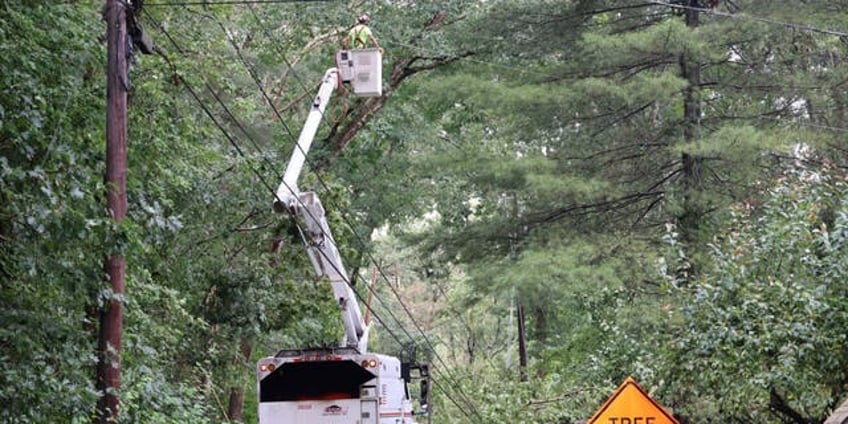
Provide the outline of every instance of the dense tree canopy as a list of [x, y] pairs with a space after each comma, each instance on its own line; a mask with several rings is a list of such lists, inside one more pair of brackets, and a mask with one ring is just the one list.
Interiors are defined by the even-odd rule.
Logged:
[[[301, 188], [318, 191], [362, 302], [370, 296], [364, 281], [377, 277], [371, 350], [433, 363], [433, 423], [572, 423], [586, 419], [627, 375], [632, 375], [683, 422], [818, 423], [848, 394], [846, 274], [848, 267], [848, 160], [844, 141], [848, 112], [845, 21], [848, 5], [838, 1], [705, 1], [463, 0], [312, 2], [134, 2], [136, 17], [157, 47], [153, 56], [134, 50], [129, 71], [129, 216], [119, 225], [109, 219], [104, 196], [106, 53], [103, 1], [6, 0], [0, 4], [0, 345], [0, 422], [91, 422], [99, 395], [95, 384], [98, 314], [112, 295], [103, 274], [103, 257], [121, 253], [128, 262], [120, 422], [256, 422], [255, 362], [279, 349], [337, 344], [342, 330], [327, 283], [314, 280], [297, 230], [271, 210], [272, 196], [320, 79], [356, 15], [370, 12], [374, 32], [384, 49], [384, 96], [369, 99], [337, 94], [325, 115]], [[524, 311], [529, 365], [519, 367], [518, 311]]]

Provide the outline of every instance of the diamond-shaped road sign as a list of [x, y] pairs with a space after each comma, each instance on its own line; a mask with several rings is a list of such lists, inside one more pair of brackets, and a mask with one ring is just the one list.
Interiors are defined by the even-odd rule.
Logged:
[[624, 381], [589, 420], [586, 424], [679, 424], [677, 420], [668, 413], [643, 390], [632, 377], [627, 377]]

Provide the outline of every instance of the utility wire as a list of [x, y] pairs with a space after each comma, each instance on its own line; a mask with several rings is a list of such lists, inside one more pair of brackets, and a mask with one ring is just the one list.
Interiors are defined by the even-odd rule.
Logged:
[[275, 106], [273, 101], [267, 93], [262, 84], [260, 79], [253, 66], [250, 65], [235, 40], [227, 29], [217, 17], [213, 18], [227, 38], [240, 60], [242, 64], [248, 72], [266, 101], [271, 107], [280, 123], [289, 137], [293, 139], [297, 148], [301, 147], [297, 143], [297, 139], [294, 133], [285, 122], [277, 108]]
[[[266, 100], [273, 109], [281, 123], [286, 129], [290, 136], [294, 137], [292, 133], [286, 126], [280, 114], [267, 94], [255, 74], [255, 70], [251, 68], [232, 38], [220, 22], [219, 23], [235, 49], [238, 56], [256, 82]], [[777, 24], [789, 27], [833, 35], [844, 36], [848, 34], [840, 32], [819, 29], [814, 27], [783, 22], [765, 18], [750, 17], [742, 15], [742, 17], [772, 24]], [[395, 288], [390, 284], [388, 284], [396, 298], [412, 321], [416, 328], [422, 335], [443, 366], [447, 367], [443, 360], [438, 355], [438, 353], [430, 340], [415, 320], [410, 311]], [[741, 16], [717, 12], [707, 9], [701, 9], [669, 4], [657, 1], [654, 4], [662, 5], [675, 8], [694, 9], [704, 12], [720, 16], [738, 18]], [[254, 144], [254, 147], [261, 151], [256, 143], [249, 136], [240, 123], [231, 113], [221, 101], [217, 94], [207, 86], [220, 104], [234, 120], [242, 131], [248, 136]], [[282, 1], [255, 1], [251, 2], [216, 2], [220, 4], [228, 3], [233, 4], [279, 3], [282, 3]], [[375, 258], [368, 252], [369, 259], [376, 266], [384, 280], [389, 281], [384, 272], [379, 266]], [[360, 242], [360, 244], [364, 244], [364, 242], [351, 223], [345, 218], [346, 222]], [[395, 340], [400, 343], [399, 338], [395, 335], [390, 330], [375, 313], [375, 317], [389, 332]], [[295, 72], [292, 65], [283, 57], [286, 63], [305, 90], [306, 88]], [[440, 388], [452, 401], [458, 407], [457, 403], [449, 394], [445, 389], [441, 388], [438, 382], [434, 379], [434, 385]], [[225, 132], [226, 136], [242, 156], [243, 153], [235, 141]], [[219, 128], [225, 131], [206, 108], [204, 107], [207, 114]], [[201, 101], [195, 92], [187, 85], [192, 95], [197, 101]], [[273, 189], [267, 183], [263, 178], [262, 183], [273, 193]], [[394, 315], [393, 317], [398, 324], [403, 329], [401, 322]], [[837, 129], [839, 128], [815, 125], [817, 127], [823, 127], [829, 129]], [[262, 178], [255, 169], [251, 169], [257, 176]], [[328, 188], [322, 179], [318, 176], [323, 186]], [[258, 17], [251, 7], [251, 11], [259, 22]], [[197, 4], [203, 4], [207, 5], [211, 2], [201, 2]], [[408, 337], [412, 338], [410, 334], [404, 329]], [[363, 298], [356, 292], [361, 302]], [[322, 119], [326, 123], [325, 118], [322, 113]], [[387, 310], [391, 311], [391, 309], [384, 305]], [[418, 48], [417, 46], [407, 46], [409, 47]], [[373, 294], [380, 300], [376, 293]], [[266, 37], [268, 35], [266, 30]], [[268, 158], [263, 156], [266, 160]]]
[[[781, 25], [787, 27], [815, 32], [843, 37], [848, 36], [848, 33], [818, 28], [812, 26], [780, 21], [772, 19], [745, 15], [738, 15], [719, 12], [709, 9], [702, 9], [676, 5], [671, 4], [659, 1], [653, 1], [654, 4], [676, 8], [693, 9], [714, 15], [735, 18], [743, 18], [771, 24]], [[442, 364], [447, 368], [445, 364], [424, 331], [420, 327], [397, 291], [391, 284], [387, 284], [408, 316], [415, 327], [422, 335], [426, 342]], [[388, 279], [373, 257], [368, 253], [369, 259], [374, 263], [383, 279], [388, 283]], [[420, 47], [407, 45], [399, 42], [394, 42], [390, 40], [388, 43], [416, 49], [420, 51]], [[361, 237], [355, 230], [350, 223], [348, 223], [357, 238], [360, 238], [360, 243], [362, 243]], [[482, 63], [493, 64], [490, 62], [485, 62], [477, 61]], [[513, 69], [511, 67], [499, 65], [503, 67]], [[835, 129], [832, 127], [826, 127], [829, 129]]]
[[[311, 94], [310, 90], [304, 83], [295, 70], [293, 64], [288, 59], [284, 50], [277, 43], [271, 42], [271, 43], [276, 49], [284, 63], [290, 71], [292, 76], [298, 83], [302, 89], [303, 92], [307, 94]], [[247, 6], [265, 36], [267, 40], [274, 40], [274, 37], [269, 33], [265, 24], [257, 14], [253, 6]], [[274, 104], [270, 103], [271, 106], [274, 110], [279, 119], [282, 119]], [[321, 121], [329, 126], [329, 124], [324, 113], [321, 116]]]
[[[427, 337], [426, 333], [420, 328], [406, 305], [403, 301], [399, 294], [394, 287], [390, 284], [388, 284], [397, 299], [410, 318], [412, 322], [416, 327], [425, 339], [425, 340], [438, 357], [438, 354], [435, 349], [431, 341]], [[239, 56], [240, 57], [250, 73], [255, 77], [253, 70], [249, 67], [231, 37], [230, 36], [230, 41], [236, 49]], [[379, 266], [374, 258], [369, 254], [369, 258], [377, 267], [380, 273], [384, 280], [388, 281], [388, 280], [383, 271]], [[263, 94], [272, 106], [273, 106], [269, 98], [260, 85], [259, 86], [263, 93]], [[672, 5], [660, 2], [653, 2], [656, 4], [666, 5], [667, 6], [673, 7], [676, 5]], [[358, 238], [360, 238], [360, 242], [362, 243], [360, 236], [356, 234], [355, 230], [351, 224], [347, 222]], [[776, 23], [776, 21], [764, 19], [759, 19], [767, 22], [772, 23]], [[827, 33], [834, 34], [834, 32], [830, 31], [819, 31]], [[704, 11], [709, 13], [713, 11], [707, 9], [703, 9]], [[737, 17], [734, 15], [724, 14], [722, 15], [728, 16]], [[278, 116], [279, 118], [279, 112], [274, 108]], [[810, 29], [810, 27], [804, 27], [804, 29]], [[441, 361], [441, 357], [437, 358]], [[443, 365], [447, 365], [442, 361]], [[256, 17], [255, 12], [254, 15]], [[396, 320], [400, 324], [398, 320]], [[323, 114], [322, 117], [323, 120]]]
[[[774, 19], [744, 14], [734, 14], [717, 11], [711, 9], [697, 8], [658, 1], [651, 1], [652, 4], [681, 9], [690, 9], [717, 16], [738, 19], [747, 19], [775, 25], [807, 30], [814, 32], [844, 37], [848, 37], [848, 32], [843, 32], [826, 29], [822, 29], [809, 25], [782, 21]], [[511, 71], [521, 74], [529, 74], [547, 78], [558, 78], [560, 75], [535, 71], [508, 65], [470, 58], [466, 58], [465, 61]], [[445, 55], [442, 52], [393, 40], [385, 40], [384, 44], [397, 46], [428, 54]], [[829, 130], [836, 132], [848, 132], [848, 128], [829, 125], [817, 124], [811, 122], [795, 121], [791, 125]], [[758, 119], [789, 123], [778, 117], [762, 117]], [[822, 87], [809, 87], [809, 89], [819, 89]]]
[[190, 1], [180, 2], [176, 1], [170, 2], [144, 3], [144, 6], [157, 7], [171, 7], [194, 6], [236, 5], [267, 4], [298, 3], [333, 2], [336, 0], [219, 0], [217, 1]]
[[[289, 60], [282, 48], [278, 43], [270, 43], [276, 48], [277, 52], [291, 72], [294, 78], [306, 94], [311, 92], [303, 82], [294, 70], [294, 66]], [[249, 6], [250, 13], [256, 21], [257, 25], [262, 29], [262, 32], [268, 40], [273, 40], [274, 38], [268, 31], [264, 21], [259, 16], [253, 6]], [[321, 119], [324, 120], [324, 114], [321, 114]], [[279, 117], [279, 112], [275, 111], [275, 112]]]
[[[230, 35], [228, 30], [218, 20], [218, 24], [227, 36], [240, 59], [243, 65], [255, 82], [265, 98], [268, 104], [273, 110], [279, 121], [285, 126], [283, 119], [276, 106], [267, 94], [262, 86], [259, 78], [253, 66], [245, 59], [237, 45]], [[354, 225], [347, 219], [344, 213], [341, 217], [354, 234], [361, 247], [365, 250], [365, 242], [355, 229]], [[308, 90], [286, 57], [284, 52], [280, 51], [281, 56], [295, 78], [300, 84], [304, 91]], [[369, 259], [377, 268], [384, 279], [388, 280], [384, 273], [377, 263], [376, 259], [369, 255]], [[320, 175], [316, 174], [316, 178], [325, 190], [329, 192], [329, 187]], [[264, 26], [255, 13], [253, 13], [266, 36], [271, 39]], [[315, 169], [314, 163], [308, 162], [306, 163], [314, 173]], [[327, 124], [325, 113], [321, 113], [321, 120]], [[286, 127], [287, 133], [294, 139], [294, 134]], [[375, 293], [373, 293], [379, 302], [383, 300]], [[400, 320], [393, 316], [396, 322], [402, 327]], [[414, 341], [412, 335], [407, 332], [410, 341]], [[297, 149], [302, 147], [299, 144], [295, 143]], [[392, 309], [383, 304], [388, 311]]]
[[[789, 22], [771, 18], [745, 14], [723, 12], [712, 9], [696, 7], [674, 4], [658, 0], [653, 0], [647, 3], [682, 10], [692, 10], [716, 16], [737, 19], [744, 19], [756, 21], [773, 25], [777, 25], [790, 28], [843, 37], [848, 37], [848, 32], [820, 28], [812, 25]], [[492, 67], [500, 68], [513, 71], [522, 74], [532, 74], [550, 78], [560, 77], [558, 75], [529, 70], [523, 68], [470, 58], [465, 58], [464, 61], [482, 64]], [[432, 54], [442, 55], [445, 54], [435, 50], [408, 44], [394, 40], [385, 40], [384, 42], [389, 45], [394, 45]]]
[[[366, 244], [363, 237], [357, 232], [355, 227], [343, 213], [341, 218], [351, 230], [371, 262], [377, 269], [381, 277], [387, 284], [397, 300], [436, 358], [448, 372], [449, 378], [455, 382], [460, 379], [450, 373], [451, 369], [438, 352], [433, 343], [415, 319], [409, 308], [403, 300], [398, 291], [391, 284], [386, 274], [372, 254], [365, 248]], [[390, 315], [411, 341], [415, 340], [395, 315], [390, 307], [386, 305], [381, 296], [370, 287], [368, 288], [381, 305], [388, 311]], [[238, 50], [238, 48], [230, 36], [228, 31], [222, 26], [222, 30], [224, 30], [242, 60], [243, 65], [248, 68], [249, 73], [260, 88], [264, 92], [254, 69]], [[284, 53], [280, 51], [281, 56], [292, 74], [305, 91], [306, 88], [291, 64], [286, 58]], [[459, 385], [456, 386], [466, 404], [471, 407], [477, 417], [482, 420], [481, 416]], [[267, 38], [273, 39], [251, 6], [251, 12]], [[320, 175], [316, 175], [318, 181], [326, 191], [330, 190], [326, 183]], [[268, 104], [273, 108], [278, 117], [282, 121], [274, 103], [269, 100]], [[320, 119], [326, 123], [325, 115], [323, 112]], [[311, 169], [315, 170], [313, 163], [308, 163]], [[489, 361], [490, 366], [495, 367]], [[491, 359], [487, 357], [487, 362]], [[265, 96], [268, 100], [267, 93]]]
[[[396, 334], [391, 330], [380, 316], [373, 309], [369, 308], [377, 321], [383, 326], [384, 326], [391, 336], [400, 344], [402, 344]], [[218, 94], [210, 89], [210, 92], [219, 104], [231, 118], [238, 121], [221, 99]], [[272, 193], [278, 202], [282, 199], [277, 198], [275, 191], [268, 183], [252, 166], [251, 169], [257, 177], [261, 179], [264, 186]], [[325, 254], [319, 250], [319, 252], [323, 255], [325, 260], [333, 267], [336, 272], [342, 275], [341, 270], [337, 268], [335, 264]], [[301, 234], [302, 239], [306, 240], [302, 227], [295, 221], [298, 230]], [[364, 300], [362, 296], [354, 290], [352, 290], [361, 304]], [[241, 156], [247, 159], [241, 151], [236, 143], [235, 145]], [[287, 186], [287, 189], [294, 194], [296, 193], [292, 188]], [[349, 287], [350, 285], [350, 280], [343, 280]], [[234, 138], [228, 137], [228, 140], [231, 140], [231, 143], [234, 142]], [[215, 119], [210, 114], [210, 119]], [[311, 217], [314, 221], [316, 217], [312, 216]], [[312, 213], [305, 209], [303, 209], [308, 213]], [[218, 128], [224, 130], [221, 126]], [[327, 237], [328, 241], [331, 238]], [[300, 202], [299, 198], [297, 202]], [[302, 202], [300, 206], [303, 206]]]
[[838, 31], [820, 28], [810, 25], [784, 21], [775, 19], [746, 14], [738, 14], [718, 11], [713, 9], [695, 7], [668, 3], [663, 1], [653, 0], [650, 3], [675, 9], [696, 11], [712, 15], [737, 19], [746, 19], [796, 29], [842, 37], [848, 37], [848, 32]]

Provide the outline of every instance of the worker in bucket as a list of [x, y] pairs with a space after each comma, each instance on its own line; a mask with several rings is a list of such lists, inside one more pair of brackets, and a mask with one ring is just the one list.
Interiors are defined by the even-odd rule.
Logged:
[[358, 17], [358, 24], [353, 27], [349, 32], [347, 37], [344, 39], [343, 46], [346, 49], [363, 49], [368, 47], [369, 41], [373, 44], [374, 47], [382, 49], [377, 41], [368, 25], [370, 22], [370, 18], [368, 14], [364, 14]]

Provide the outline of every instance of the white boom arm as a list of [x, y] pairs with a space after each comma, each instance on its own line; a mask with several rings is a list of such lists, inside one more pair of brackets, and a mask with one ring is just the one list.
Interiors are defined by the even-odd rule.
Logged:
[[331, 95], [338, 83], [338, 72], [335, 67], [326, 71], [325, 75], [287, 167], [282, 181], [276, 192], [275, 210], [282, 213], [288, 213], [305, 222], [304, 237], [308, 255], [318, 277], [327, 277], [330, 281], [334, 296], [340, 308], [345, 329], [346, 347], [356, 347], [360, 353], [366, 353], [368, 338], [368, 327], [364, 320], [337, 247], [327, 222], [324, 209], [317, 194], [313, 192], [300, 192], [297, 183], [308, 153]]

